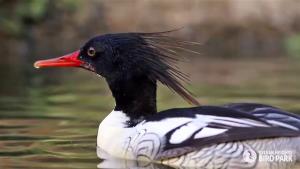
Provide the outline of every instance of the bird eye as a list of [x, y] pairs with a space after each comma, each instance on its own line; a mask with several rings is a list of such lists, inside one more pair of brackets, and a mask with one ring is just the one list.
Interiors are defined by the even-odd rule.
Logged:
[[92, 47], [91, 47], [87, 50], [87, 53], [90, 57], [94, 57], [96, 53], [96, 50]]

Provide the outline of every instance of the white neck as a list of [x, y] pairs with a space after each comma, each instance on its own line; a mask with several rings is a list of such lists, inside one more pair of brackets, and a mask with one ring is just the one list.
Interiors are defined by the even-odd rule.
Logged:
[[121, 111], [112, 111], [100, 124], [99, 126], [97, 140], [97, 146], [107, 153], [112, 155], [123, 156], [124, 152], [122, 151], [127, 139], [131, 133], [135, 131], [134, 128], [126, 127], [126, 123], [129, 119], [130, 118], [126, 116], [126, 114]]

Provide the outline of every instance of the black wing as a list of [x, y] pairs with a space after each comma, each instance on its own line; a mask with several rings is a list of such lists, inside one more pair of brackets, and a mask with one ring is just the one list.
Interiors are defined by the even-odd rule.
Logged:
[[[169, 158], [178, 156], [204, 147], [209, 145], [228, 142], [277, 137], [293, 137], [300, 136], [300, 123], [299, 116], [286, 112], [274, 107], [258, 104], [229, 104], [231, 105], [219, 106], [205, 106], [190, 108], [172, 109], [161, 112], [156, 115], [146, 119], [146, 123], [151, 123], [151, 125], [163, 125], [165, 120], [172, 119], [176, 119], [177, 126], [172, 128], [166, 132], [164, 136], [165, 140], [163, 150], [160, 154], [159, 158]], [[180, 123], [183, 118], [184, 122]]]
[[296, 128], [300, 130], [300, 116], [295, 114], [293, 114], [275, 107], [269, 105], [252, 103], [231, 103], [233, 104], [228, 104], [223, 106], [225, 107], [248, 113], [253, 115], [272, 124], [277, 125], [283, 125], [288, 124], [289, 126], [293, 126], [293, 128]]

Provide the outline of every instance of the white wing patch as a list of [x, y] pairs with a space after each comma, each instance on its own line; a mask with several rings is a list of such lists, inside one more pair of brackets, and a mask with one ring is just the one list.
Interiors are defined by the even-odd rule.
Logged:
[[143, 122], [136, 127], [138, 131], [146, 129], [148, 132], [152, 132], [157, 134], [161, 136], [163, 136], [168, 132], [179, 126], [183, 125], [184, 124], [192, 121], [194, 119], [192, 118], [180, 117], [178, 118], [170, 118], [159, 121]]
[[213, 120], [212, 122], [214, 122], [227, 125], [237, 127], [255, 127], [253, 126], [258, 127], [269, 127], [269, 125], [267, 125], [261, 122], [248, 119], [239, 119], [227, 117], [218, 117], [212, 116]]
[[202, 127], [200, 122], [200, 127], [198, 123], [198, 125], [193, 122], [190, 123], [189, 123], [181, 127], [174, 132], [171, 137], [169, 141], [169, 142], [173, 144], [177, 144], [181, 143], [191, 136], [198, 130], [200, 129], [198, 128], [204, 127], [202, 122]]
[[280, 126], [294, 130], [298, 131], [299, 129], [298, 128], [288, 124], [281, 122], [273, 120], [267, 120], [267, 122], [268, 122], [275, 125]]
[[216, 123], [230, 126], [235, 127], [268, 127], [270, 126], [259, 121], [255, 121], [250, 119], [246, 119], [244, 118], [240, 119], [229, 117], [223, 117], [208, 115], [196, 115], [196, 118], [198, 122], [201, 121], [207, 124], [210, 123]]
[[207, 127], [205, 128], [204, 128], [200, 131], [194, 136], [194, 139], [205, 138], [203, 137], [208, 137], [220, 134], [225, 132], [229, 129], [220, 129]]
[[[225, 117], [209, 115], [200, 115], [198, 114], [194, 117], [180, 117], [176, 118], [172, 117], [159, 121], [151, 121], [149, 122], [145, 121], [138, 126], [137, 125], [138, 131], [145, 129], [149, 132], [157, 133], [161, 138], [165, 137], [168, 132], [170, 135], [168, 142], [172, 144], [179, 144], [187, 140], [192, 139], [196, 139], [208, 137], [217, 135], [223, 133], [227, 131], [231, 128], [240, 127], [246, 128], [259, 127], [269, 127], [271, 126], [262, 122], [244, 118]], [[209, 126], [211, 124], [217, 124], [225, 128], [216, 128]]]

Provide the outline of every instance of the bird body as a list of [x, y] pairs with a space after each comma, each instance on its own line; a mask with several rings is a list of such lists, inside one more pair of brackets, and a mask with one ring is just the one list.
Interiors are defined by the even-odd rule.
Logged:
[[[167, 37], [163, 31], [158, 33], [132, 33], [110, 34], [98, 36], [91, 39], [79, 50], [67, 55], [54, 59], [39, 61], [35, 63], [35, 67], [80, 67], [104, 77], [111, 91], [116, 103], [114, 110], [101, 122], [98, 132], [97, 145], [105, 154], [117, 158], [141, 161], [151, 161], [173, 166], [213, 168], [288, 168], [300, 159], [300, 116], [282, 110], [278, 108], [262, 104], [246, 103], [238, 103], [219, 106], [200, 106], [198, 102], [182, 84], [188, 77], [173, 64], [178, 61], [174, 48], [187, 50], [184, 47], [188, 42]], [[157, 112], [156, 100], [157, 81], [168, 87], [190, 103], [198, 106], [189, 108], [178, 108]], [[285, 151], [289, 153], [285, 160], [273, 161], [265, 158], [264, 154], [270, 151]]]
[[[299, 127], [300, 119], [295, 117], [290, 117], [288, 113], [276, 108], [265, 105], [261, 105], [248, 103], [240, 103], [240, 104], [220, 106], [206, 106], [191, 108], [172, 109], [161, 112], [141, 122], [133, 127], [127, 127], [126, 122], [130, 119], [121, 111], [112, 111], [102, 122], [99, 126], [97, 144], [101, 150], [111, 155], [116, 158], [147, 161], [155, 161], [159, 163], [175, 166], [194, 167], [218, 168], [225, 164], [229, 168], [251, 168], [261, 166], [275, 165], [265, 159], [259, 159], [259, 152], [267, 152], [274, 151], [291, 153], [286, 158], [276, 164], [280, 168], [285, 168], [294, 164], [299, 157], [300, 147]], [[257, 106], [258, 107], [247, 112], [243, 112], [237, 109], [237, 105], [245, 107]], [[184, 112], [190, 112], [185, 114]]]

